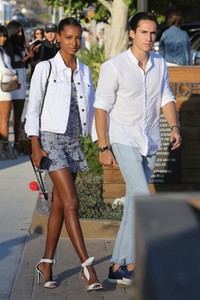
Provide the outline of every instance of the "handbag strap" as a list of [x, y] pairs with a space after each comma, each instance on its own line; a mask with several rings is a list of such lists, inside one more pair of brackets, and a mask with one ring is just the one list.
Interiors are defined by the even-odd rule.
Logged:
[[[0, 47], [0, 52], [2, 60], [4, 64], [5, 68], [7, 68], [7, 66], [4, 59], [3, 49]], [[1, 73], [1, 82], [3, 82], [3, 73]]]
[[38, 169], [34, 166], [33, 162], [32, 157], [33, 156], [29, 155], [32, 166], [38, 182], [40, 188], [44, 196], [45, 200], [48, 200], [48, 192], [45, 186], [45, 184], [43, 180], [42, 175], [43, 170]]
[[39, 129], [41, 126], [41, 117], [44, 105], [46, 95], [47, 91], [48, 83], [49, 85], [49, 80], [51, 72], [52, 66], [51, 62], [48, 60], [50, 66], [49, 71], [49, 72], [45, 86], [45, 89], [42, 102], [41, 107], [39, 118]]

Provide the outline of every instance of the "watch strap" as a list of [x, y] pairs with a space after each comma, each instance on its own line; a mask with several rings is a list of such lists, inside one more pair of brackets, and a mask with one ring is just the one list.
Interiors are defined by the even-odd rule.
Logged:
[[109, 149], [109, 147], [107, 146], [103, 147], [99, 147], [99, 151], [102, 152], [103, 152]]

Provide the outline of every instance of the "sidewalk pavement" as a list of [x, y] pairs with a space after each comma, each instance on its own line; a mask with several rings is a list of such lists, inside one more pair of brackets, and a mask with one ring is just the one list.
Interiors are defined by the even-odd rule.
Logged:
[[17, 276], [9, 300], [16, 300], [21, 299], [26, 300], [30, 299], [45, 300], [63, 299], [70, 300], [101, 300], [123, 299], [125, 300], [132, 299], [133, 292], [132, 287], [127, 287], [123, 285], [117, 285], [108, 283], [107, 278], [108, 273], [109, 261], [112, 251], [114, 240], [92, 239], [86, 239], [86, 246], [89, 251], [89, 255], [95, 255], [95, 260], [94, 265], [100, 281], [103, 283], [104, 289], [102, 290], [90, 292], [86, 292], [84, 282], [80, 276], [80, 265], [79, 260], [69, 239], [65, 238], [60, 240], [58, 245], [56, 257], [57, 261], [57, 264], [53, 266], [54, 279], [58, 282], [58, 287], [55, 289], [47, 289], [37, 283], [37, 275], [35, 270], [35, 266], [43, 254], [45, 241], [45, 236], [32, 233], [27, 238]]
[[36, 202], [37, 196], [36, 192], [32, 192], [29, 188], [29, 182], [35, 180], [35, 175], [30, 164], [29, 157], [21, 156], [16, 159], [10, 160], [0, 161], [0, 236], [0, 272], [1, 276], [0, 285], [0, 300], [5, 300], [9, 299], [10, 292], [17, 272], [25, 242], [29, 233], [30, 224], [32, 219], [32, 216]]

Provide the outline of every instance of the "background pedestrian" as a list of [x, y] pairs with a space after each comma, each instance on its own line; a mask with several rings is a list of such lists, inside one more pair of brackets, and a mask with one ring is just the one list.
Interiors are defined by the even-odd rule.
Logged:
[[159, 54], [163, 56], [165, 58], [166, 62], [178, 65], [191, 65], [191, 58], [190, 43], [188, 33], [183, 30], [180, 29], [181, 24], [183, 23], [183, 19], [182, 12], [176, 10], [172, 10], [169, 14], [167, 18], [167, 25], [170, 27], [164, 31], [160, 39], [159, 44]]

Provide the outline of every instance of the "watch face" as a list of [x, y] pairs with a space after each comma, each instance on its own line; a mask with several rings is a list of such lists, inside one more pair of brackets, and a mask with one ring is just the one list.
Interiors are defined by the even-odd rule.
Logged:
[[104, 147], [99, 147], [99, 151], [102, 152], [103, 152], [108, 149], [108, 146]]

